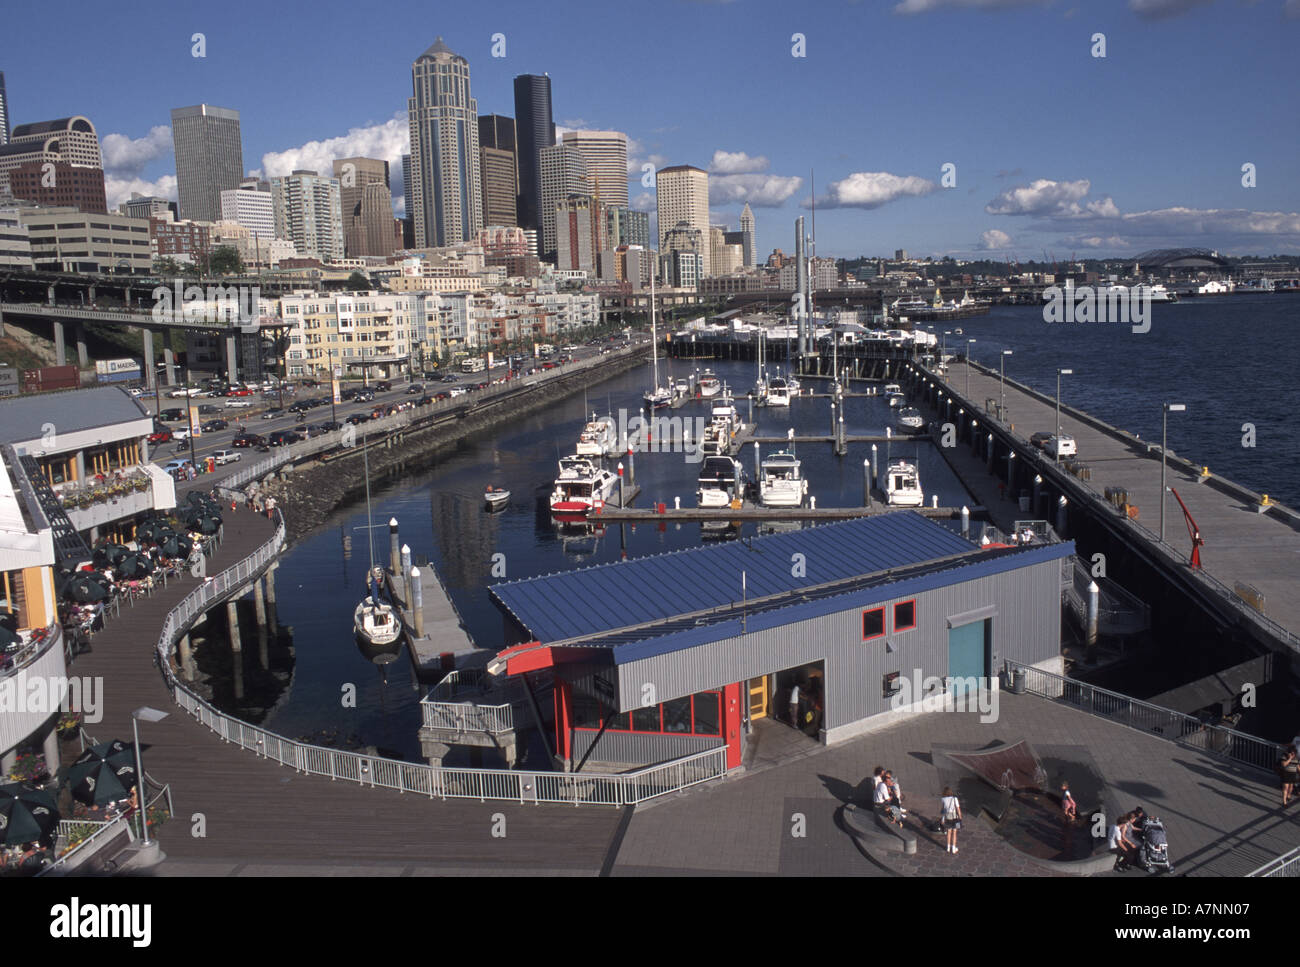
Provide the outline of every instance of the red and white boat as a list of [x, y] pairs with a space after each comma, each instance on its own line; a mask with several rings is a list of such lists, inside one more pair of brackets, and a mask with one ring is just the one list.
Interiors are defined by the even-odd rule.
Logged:
[[618, 484], [618, 478], [613, 472], [598, 467], [588, 458], [575, 454], [559, 460], [559, 474], [555, 480], [555, 487], [550, 496], [549, 505], [553, 515], [586, 514], [596, 507], [598, 501], [601, 505], [612, 496]]

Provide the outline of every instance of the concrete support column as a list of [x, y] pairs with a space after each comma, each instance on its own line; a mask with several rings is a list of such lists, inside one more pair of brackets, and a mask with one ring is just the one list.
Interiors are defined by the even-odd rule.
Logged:
[[241, 700], [243, 696], [242, 651], [240, 636], [237, 600], [230, 600], [227, 604], [227, 613], [232, 654], [232, 675], [236, 700]]
[[53, 307], [56, 303], [55, 284], [49, 284], [47, 291], [48, 304]]
[[254, 580], [253, 585], [255, 612], [258, 625], [258, 645], [259, 663], [264, 670], [269, 668], [269, 660], [267, 626], [267, 616], [262, 581]]
[[166, 378], [167, 384], [172, 385], [176, 384], [175, 362], [172, 344], [172, 338], [173, 330], [169, 328], [163, 330], [164, 351], [163, 349]]
[[100, 534], [98, 526], [92, 526], [89, 531], [89, 540], [92, 546], [98, 542]]
[[181, 674], [188, 680], [193, 680], [195, 672], [192, 647], [190, 637], [188, 633], [181, 637], [178, 643], [178, 653], [180, 661]]
[[275, 574], [279, 564], [272, 564], [268, 569], [264, 577], [268, 627], [272, 633], [277, 633], [278, 629], [276, 613]]
[[53, 321], [53, 330], [56, 360], [54, 365], [61, 366], [66, 365], [66, 352], [64, 326], [62, 322], [57, 319]]
[[84, 450], [77, 450], [75, 457], [75, 467], [78, 481], [83, 482], [86, 478], [86, 472]]
[[143, 343], [143, 357], [142, 361], [146, 386], [151, 389], [156, 388], [156, 374], [154, 362], [153, 332], [147, 328], [141, 328]]
[[85, 326], [80, 322], [74, 323], [74, 336], [78, 357], [78, 366], [83, 369], [89, 366], [88, 355], [85, 338]]
[[410, 587], [407, 596], [410, 605], [415, 632], [417, 638], [424, 638], [424, 622], [422, 588], [422, 577], [419, 567], [412, 567], [410, 574]]
[[224, 360], [226, 368], [228, 381], [233, 384], [238, 381], [237, 348], [236, 334], [231, 334], [226, 337], [224, 344]]
[[6, 777], [16, 764], [17, 753], [16, 749], [12, 749], [0, 757], [0, 773], [1, 771]]
[[44, 737], [42, 750], [48, 772], [52, 776], [57, 775], [60, 765], [59, 748], [60, 744], [57, 731], [51, 726], [49, 733]]

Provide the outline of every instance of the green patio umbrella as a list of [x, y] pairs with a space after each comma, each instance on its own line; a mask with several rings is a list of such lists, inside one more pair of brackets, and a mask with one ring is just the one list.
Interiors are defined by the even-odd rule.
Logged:
[[0, 626], [0, 648], [7, 648], [21, 641], [20, 636], [15, 632], [4, 626]]
[[73, 577], [68, 586], [67, 592], [77, 603], [92, 603], [106, 600], [112, 594], [107, 581], [102, 575], [91, 572], [83, 572]]
[[157, 540], [157, 536], [160, 531], [169, 530], [164, 521], [157, 519], [151, 519], [146, 521], [137, 528], [137, 538], [142, 541], [149, 542], [153, 542]]
[[136, 780], [136, 771], [134, 759], [134, 747], [118, 739], [86, 749], [69, 768], [67, 780], [74, 798], [88, 805], [99, 806], [128, 798]]
[[22, 784], [0, 785], [0, 832], [3, 836], [3, 844], [7, 846], [21, 845], [30, 842], [44, 840], [57, 825], [61, 817], [53, 797], [47, 792]]
[[130, 549], [120, 543], [109, 543], [95, 549], [93, 559], [95, 566], [102, 566], [107, 565], [114, 566], [124, 557], [131, 553]]

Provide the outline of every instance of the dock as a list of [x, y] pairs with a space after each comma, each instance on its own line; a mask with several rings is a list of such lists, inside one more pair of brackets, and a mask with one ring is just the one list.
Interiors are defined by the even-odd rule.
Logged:
[[[910, 510], [930, 518], [940, 520], [961, 519], [961, 508], [937, 507], [904, 508], [887, 506], [878, 502], [869, 507], [797, 508], [766, 508], [748, 504], [740, 509], [724, 508], [702, 508], [626, 509], [614, 508], [607, 504], [603, 512], [590, 514], [589, 521], [602, 523], [621, 522], [660, 522], [711, 521], [732, 522], [755, 521], [838, 521]], [[989, 520], [988, 508], [977, 506], [968, 508], [971, 520]]]

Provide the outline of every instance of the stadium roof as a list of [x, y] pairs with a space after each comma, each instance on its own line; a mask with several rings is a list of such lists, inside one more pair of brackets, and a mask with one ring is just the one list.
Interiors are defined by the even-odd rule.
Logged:
[[1161, 249], [1146, 251], [1134, 257], [1133, 261], [1145, 268], [1164, 267], [1168, 268], [1183, 267], [1200, 267], [1227, 268], [1229, 263], [1212, 250], [1201, 248], [1177, 248], [1173, 249]]

